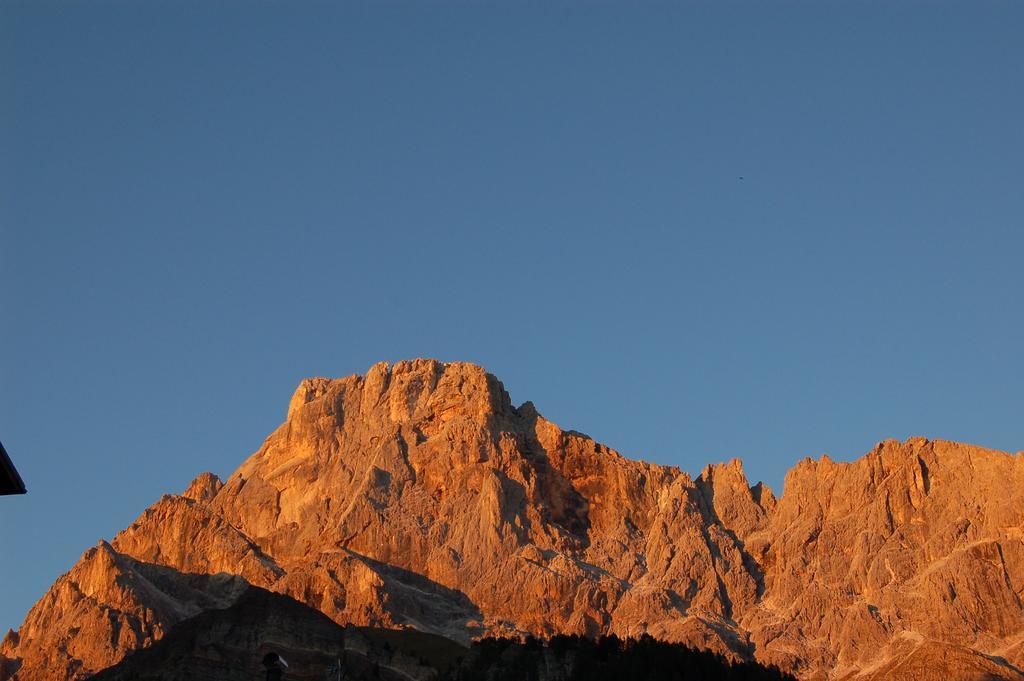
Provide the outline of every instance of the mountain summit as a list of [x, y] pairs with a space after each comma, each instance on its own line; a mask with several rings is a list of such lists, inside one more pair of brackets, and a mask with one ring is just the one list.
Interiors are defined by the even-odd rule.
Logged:
[[165, 635], [176, 623], [209, 609], [229, 607], [250, 584], [291, 596], [340, 623], [420, 629], [464, 642], [479, 635], [644, 634], [774, 665], [808, 679], [1024, 678], [1024, 541], [1024, 457], [940, 440], [885, 441], [855, 463], [805, 459], [788, 473], [782, 498], [760, 483], [750, 486], [739, 461], [709, 466], [695, 479], [678, 469], [630, 460], [592, 439], [549, 422], [528, 402], [516, 408], [498, 379], [472, 364], [416, 360], [372, 366], [365, 376], [304, 379], [289, 402], [287, 420], [224, 482], [206, 472], [182, 495], [166, 495], [111, 541], [88, 550], [0, 644], [0, 677], [42, 681], [84, 678]]

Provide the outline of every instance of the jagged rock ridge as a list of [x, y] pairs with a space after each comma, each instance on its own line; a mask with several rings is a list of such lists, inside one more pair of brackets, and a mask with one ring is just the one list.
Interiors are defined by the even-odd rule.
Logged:
[[[373, 366], [365, 376], [304, 380], [290, 402], [287, 421], [224, 483], [205, 473], [181, 496], [165, 496], [111, 542], [89, 551], [29, 613], [22, 627], [0, 646], [20, 681], [78, 678], [116, 662], [126, 651], [150, 643], [188, 615], [232, 599], [234, 579], [289, 595], [341, 623], [416, 628], [462, 641], [481, 634], [556, 633], [650, 635], [773, 664], [806, 678], [1024, 678], [1024, 546], [1021, 527], [1024, 458], [962, 444], [920, 439], [884, 442], [855, 463], [803, 460], [786, 476], [785, 493], [778, 501], [766, 486], [749, 484], [738, 461], [708, 467], [695, 479], [677, 469], [627, 459], [602, 444], [548, 422], [529, 402], [515, 408], [498, 379], [469, 364], [418, 360]], [[159, 577], [161, 568], [187, 573], [188, 587]]]

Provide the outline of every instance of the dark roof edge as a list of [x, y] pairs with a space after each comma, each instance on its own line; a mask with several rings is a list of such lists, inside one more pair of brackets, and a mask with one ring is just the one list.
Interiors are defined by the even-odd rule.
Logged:
[[27, 491], [23, 481], [3, 446], [0, 441], [0, 495], [15, 494], [25, 494]]

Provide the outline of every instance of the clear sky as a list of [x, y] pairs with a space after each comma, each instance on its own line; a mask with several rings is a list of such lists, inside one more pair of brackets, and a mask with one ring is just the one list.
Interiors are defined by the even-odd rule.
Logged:
[[740, 456], [750, 477], [780, 489], [785, 470], [804, 456], [858, 457], [884, 438], [943, 437], [1014, 451], [1024, 449], [1024, 276], [1024, 39], [1024, 3], [1000, 2], [608, 4], [530, 3], [5, 3], [0, 4], [0, 436], [24, 476], [30, 495], [0, 498], [0, 630], [17, 624], [54, 579], [100, 538], [110, 538], [163, 493], [182, 490], [200, 470], [230, 474], [283, 419], [291, 392], [303, 376], [362, 373], [374, 362], [423, 356], [479, 362], [501, 378], [517, 404], [528, 399], [562, 427], [579, 429], [633, 457], [677, 465], [695, 475], [707, 463]]

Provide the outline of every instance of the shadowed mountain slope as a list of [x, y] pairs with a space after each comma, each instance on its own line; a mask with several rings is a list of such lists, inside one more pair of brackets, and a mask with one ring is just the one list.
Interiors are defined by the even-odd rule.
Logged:
[[263, 678], [266, 670], [261, 663], [266, 654], [273, 652], [288, 661], [287, 679], [294, 681], [305, 679], [323, 681], [340, 662], [347, 679], [382, 679], [386, 681], [426, 681], [437, 678], [439, 668], [446, 668], [468, 654], [468, 650], [448, 639], [411, 630], [385, 631], [340, 626], [318, 611], [285, 596], [249, 586], [228, 608], [205, 611], [174, 626], [168, 634], [150, 646], [128, 654], [123, 660], [91, 677], [95, 681], [245, 681]]
[[168, 634], [150, 646], [128, 654], [121, 662], [91, 677], [92, 681], [248, 681], [265, 676], [262, 660], [272, 653], [288, 661], [285, 678], [291, 681], [337, 679], [339, 667], [348, 681], [498, 681], [528, 679], [539, 681], [569, 681], [592, 678], [695, 681], [710, 678], [739, 681], [785, 681], [793, 678], [753, 663], [732, 663], [714, 654], [645, 638], [639, 642], [559, 636], [548, 642], [532, 639], [525, 641], [483, 639], [468, 649], [448, 639], [410, 629], [392, 630], [338, 625], [321, 613], [286, 596], [249, 586], [229, 608], [205, 611], [174, 626]]

